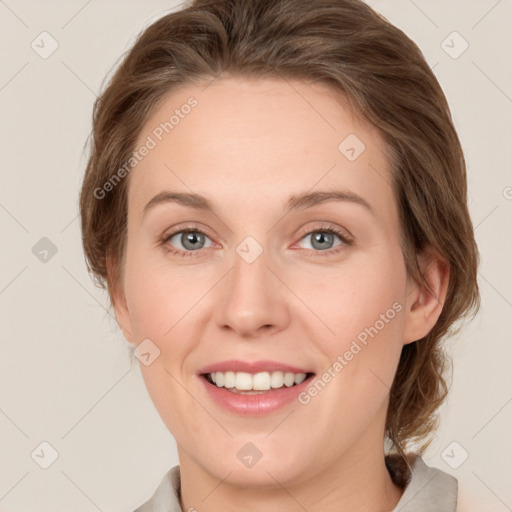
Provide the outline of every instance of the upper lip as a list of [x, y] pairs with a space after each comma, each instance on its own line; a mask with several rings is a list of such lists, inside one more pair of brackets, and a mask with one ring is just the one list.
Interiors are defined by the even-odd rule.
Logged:
[[204, 374], [218, 372], [225, 372], [229, 371], [236, 372], [244, 372], [253, 374], [266, 371], [269, 372], [278, 371], [296, 373], [311, 373], [308, 370], [279, 362], [266, 360], [253, 361], [231, 360], [227, 360], [208, 365], [199, 370], [199, 374]]

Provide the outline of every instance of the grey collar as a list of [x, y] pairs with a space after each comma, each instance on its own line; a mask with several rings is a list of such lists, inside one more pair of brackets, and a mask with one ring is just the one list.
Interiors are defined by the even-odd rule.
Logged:
[[[458, 484], [454, 477], [436, 468], [427, 466], [421, 457], [417, 456], [414, 461], [410, 479], [399, 502], [392, 512], [456, 512]], [[180, 470], [178, 464], [167, 472], [151, 498], [133, 512], [183, 512], [180, 503]]]

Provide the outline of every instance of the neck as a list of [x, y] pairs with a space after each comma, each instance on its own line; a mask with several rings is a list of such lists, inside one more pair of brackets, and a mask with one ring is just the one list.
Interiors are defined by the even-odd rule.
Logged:
[[[242, 484], [233, 477], [233, 472], [228, 469], [218, 479], [199, 465], [178, 447], [181, 479], [181, 505], [183, 511], [194, 510], [205, 512], [228, 512], [242, 510], [249, 512], [264, 510], [268, 512], [296, 512], [300, 510], [321, 510], [325, 512], [389, 512], [395, 508], [404, 490], [394, 484], [385, 465], [383, 442], [380, 447], [373, 443], [365, 443], [367, 439], [360, 439], [365, 450], [364, 454], [355, 446], [339, 460], [328, 466], [323, 465], [317, 472], [313, 467], [305, 467], [303, 472], [290, 472], [290, 477], [277, 479], [262, 467], [258, 476], [258, 485], [252, 485], [250, 480]], [[267, 478], [265, 482], [261, 481], [262, 475]], [[250, 470], [256, 471], [257, 465]]]

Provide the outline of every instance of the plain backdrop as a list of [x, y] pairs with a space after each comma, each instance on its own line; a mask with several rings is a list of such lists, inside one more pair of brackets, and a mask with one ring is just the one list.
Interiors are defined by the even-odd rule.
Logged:
[[[130, 511], [150, 496], [166, 471], [178, 462], [175, 443], [150, 401], [137, 366], [130, 363], [130, 349], [109, 311], [106, 294], [95, 287], [87, 273], [81, 245], [78, 212], [78, 193], [85, 166], [84, 144], [91, 128], [91, 108], [105, 78], [141, 29], [178, 6], [178, 2], [159, 0], [133, 1], [65, 0], [0, 0], [1, 75], [0, 79], [1, 143], [0, 213], [2, 258], [0, 268], [1, 341], [0, 374], [0, 508], [1, 512]], [[470, 209], [481, 254], [479, 279], [483, 305], [477, 318], [446, 345], [454, 359], [453, 383], [449, 398], [441, 411], [441, 427], [424, 460], [458, 478], [463, 511], [512, 511], [512, 356], [512, 221], [512, 0], [372, 0], [368, 3], [417, 42], [447, 95], [467, 159]]]

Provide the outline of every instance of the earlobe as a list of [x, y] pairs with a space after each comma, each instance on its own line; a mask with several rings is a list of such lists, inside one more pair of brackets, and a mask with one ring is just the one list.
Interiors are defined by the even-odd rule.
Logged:
[[429, 333], [436, 323], [442, 311], [448, 288], [450, 273], [449, 263], [432, 246], [427, 246], [418, 257], [418, 263], [427, 285], [417, 283], [413, 283], [406, 301], [406, 316], [404, 330], [404, 345], [423, 338]]
[[107, 271], [109, 275], [109, 292], [117, 323], [125, 338], [129, 343], [134, 344], [133, 338], [130, 327], [131, 325], [130, 316], [123, 285], [116, 276], [117, 276], [116, 267], [111, 258], [107, 256]]
[[133, 338], [130, 328], [129, 330], [130, 322], [130, 318], [128, 309], [126, 301], [123, 293], [121, 293], [122, 297], [120, 298], [118, 293], [116, 293], [116, 297], [114, 305], [113, 305], [115, 313], [116, 320], [125, 338], [129, 343], [134, 344]]

